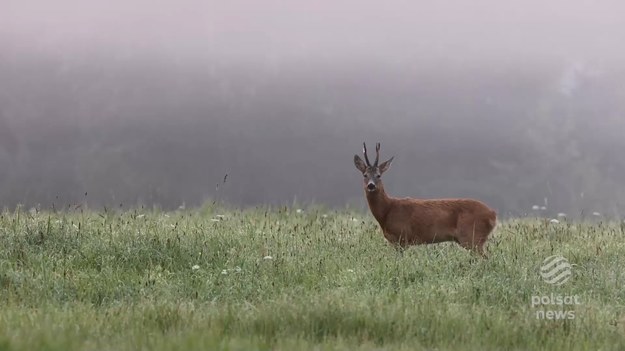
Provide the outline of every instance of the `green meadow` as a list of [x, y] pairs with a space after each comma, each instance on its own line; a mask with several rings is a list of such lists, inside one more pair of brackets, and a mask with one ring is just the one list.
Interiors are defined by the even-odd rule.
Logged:
[[[199, 209], [170, 212], [154, 210], [98, 211], [5, 211], [0, 218], [0, 350], [625, 350], [625, 227], [617, 221], [579, 221], [552, 223], [539, 219], [503, 220], [495, 230], [488, 244], [489, 260], [482, 259], [452, 243], [413, 247], [400, 254], [386, 243], [370, 213], [349, 210], [335, 211], [319, 208], [262, 208], [239, 210], [208, 206]], [[570, 279], [560, 285], [546, 283], [539, 272], [544, 259], [554, 255], [562, 255], [572, 266]]]

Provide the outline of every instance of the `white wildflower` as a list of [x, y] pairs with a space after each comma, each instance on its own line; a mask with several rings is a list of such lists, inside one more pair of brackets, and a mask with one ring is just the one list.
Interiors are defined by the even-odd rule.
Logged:
[[141, 218], [145, 217], [145, 214], [141, 214], [136, 217], [137, 218]]
[[212, 218], [211, 221], [214, 222], [220, 222], [220, 219]]
[[325, 214], [324, 215], [323, 213], [322, 218], [326, 218], [329, 216]]
[[234, 271], [237, 273], [239, 273], [243, 270], [238, 266], [234, 268]]
[[273, 258], [272, 256], [268, 255], [264, 257], [263, 256], [263, 260], [272, 260]]
[[556, 219], [552, 219], [551, 218], [550, 223], [555, 224], [561, 223], [560, 222], [560, 221]]
[[227, 275], [228, 274], [228, 270], [226, 269], [225, 269], [221, 271], [222, 276], [223, 275]]
[[199, 270], [200, 268], [200, 266], [198, 265], [193, 265], [192, 268], [192, 270]]
[[296, 213], [301, 213], [304, 211], [302, 209], [298, 209], [297, 208]]
[[354, 270], [352, 269], [347, 269], [347, 272], [352, 273], [354, 273]]
[[225, 219], [225, 215], [218, 215], [214, 216], [218, 219], [222, 219], [221, 220]]

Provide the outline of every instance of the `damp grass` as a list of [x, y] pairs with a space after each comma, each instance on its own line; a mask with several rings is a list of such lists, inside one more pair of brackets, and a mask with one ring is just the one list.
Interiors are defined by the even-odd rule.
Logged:
[[[236, 210], [207, 206], [197, 209], [166, 212], [151, 210], [58, 212], [48, 211], [5, 211], [0, 218], [0, 350], [209, 350], [599, 350], [625, 350], [625, 232], [621, 223], [608, 221], [551, 223], [540, 219], [509, 219], [499, 224], [489, 242], [490, 259], [484, 260], [452, 243], [413, 247], [400, 255], [386, 243], [370, 214], [350, 210], [334, 211], [319, 207], [299, 209], [285, 207]], [[547, 256], [564, 256], [571, 265], [572, 277], [560, 285], [545, 283], [539, 270]]]

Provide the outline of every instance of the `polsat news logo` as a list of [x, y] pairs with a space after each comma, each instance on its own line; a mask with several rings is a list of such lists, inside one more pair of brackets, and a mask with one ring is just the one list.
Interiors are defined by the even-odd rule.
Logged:
[[[538, 319], [554, 320], [571, 319], [575, 319], [575, 306], [581, 304], [579, 295], [564, 295], [551, 293], [550, 295], [533, 295], [531, 298], [531, 307], [535, 309], [536, 317]], [[540, 268], [540, 275], [545, 282], [552, 285], [560, 286], [567, 282], [572, 276], [572, 266], [567, 259], [559, 255], [553, 255], [544, 259]]]
[[540, 274], [543, 279], [546, 283], [554, 285], [559, 286], [567, 282], [571, 278], [572, 274], [572, 266], [567, 259], [562, 256], [558, 255], [548, 256], [544, 261], [540, 269]]

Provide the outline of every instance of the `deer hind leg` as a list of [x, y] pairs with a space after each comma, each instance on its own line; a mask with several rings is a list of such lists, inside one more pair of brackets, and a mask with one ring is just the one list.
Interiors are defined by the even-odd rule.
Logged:
[[488, 258], [484, 245], [486, 244], [487, 238], [492, 228], [488, 228], [488, 224], [472, 220], [470, 221], [464, 221], [461, 226], [462, 229], [459, 234], [460, 234], [457, 240], [458, 244], [465, 248], [474, 252], [484, 258]]
[[487, 259], [488, 259], [488, 255], [486, 251], [484, 246], [486, 242], [486, 241], [485, 237], [483, 240], [479, 241], [477, 245], [475, 247], [475, 252], [479, 254], [482, 258]]
[[484, 239], [475, 241], [462, 239], [458, 239], [458, 244], [466, 249], [474, 252], [484, 258], [488, 258], [487, 254], [484, 247], [486, 240]]

